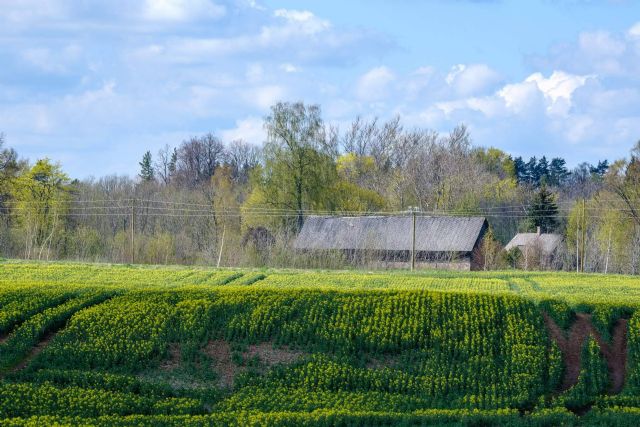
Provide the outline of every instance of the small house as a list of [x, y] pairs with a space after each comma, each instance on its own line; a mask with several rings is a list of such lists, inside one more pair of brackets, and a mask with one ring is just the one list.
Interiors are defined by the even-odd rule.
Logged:
[[410, 268], [412, 252], [415, 246], [415, 268], [453, 269], [458, 270], [474, 270], [480, 267], [476, 253], [488, 226], [485, 217], [419, 216], [415, 217], [415, 242], [412, 216], [372, 216], [350, 217], [310, 216], [306, 220], [294, 243], [294, 249], [309, 253], [337, 253], [352, 262], [388, 268]]
[[542, 268], [549, 268], [553, 266], [554, 260], [563, 241], [563, 236], [559, 234], [547, 233], [541, 233], [539, 226], [536, 233], [518, 233], [512, 239], [504, 248], [507, 252], [517, 247], [522, 254], [524, 267], [526, 269], [537, 267]]

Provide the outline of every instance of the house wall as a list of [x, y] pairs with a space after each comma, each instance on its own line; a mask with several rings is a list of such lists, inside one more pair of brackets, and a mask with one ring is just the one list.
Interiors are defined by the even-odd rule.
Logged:
[[[437, 269], [463, 271], [468, 271], [472, 269], [472, 259], [470, 253], [451, 253], [435, 252], [417, 251], [415, 265], [417, 269], [427, 270], [428, 269]], [[374, 268], [401, 269], [411, 269], [411, 251], [348, 251], [351, 259], [356, 259]]]
[[481, 250], [483, 241], [488, 228], [486, 220], [479, 234], [479, 236], [475, 243], [474, 247], [471, 253], [469, 254], [470, 264], [469, 270], [474, 271], [478, 271], [484, 269], [484, 261], [483, 259], [484, 255]]
[[[301, 252], [313, 257], [315, 255], [321, 258], [331, 258], [333, 253], [333, 258], [355, 266], [367, 266], [371, 268], [386, 269], [405, 269], [409, 270], [411, 267], [411, 251], [391, 251], [345, 250], [326, 250], [312, 251], [306, 250]], [[473, 269], [472, 254], [465, 252], [436, 252], [418, 251], [416, 254], [415, 269], [437, 269], [461, 271], [468, 271]]]
[[[417, 270], [430, 270], [435, 269], [459, 271], [470, 271], [471, 267], [470, 259], [461, 259], [463, 260], [449, 261], [416, 261], [415, 266]], [[411, 262], [403, 262], [381, 261], [378, 263], [374, 263], [373, 267], [392, 269], [405, 269], [409, 270], [411, 267]]]

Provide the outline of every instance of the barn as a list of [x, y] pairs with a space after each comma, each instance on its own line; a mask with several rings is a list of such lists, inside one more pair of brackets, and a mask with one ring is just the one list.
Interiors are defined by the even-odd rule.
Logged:
[[[413, 243], [413, 216], [372, 216], [350, 217], [311, 216], [306, 219], [300, 232], [294, 242], [294, 249], [308, 253], [329, 252], [338, 252], [350, 261], [387, 268], [410, 268]], [[430, 269], [474, 270], [481, 266], [477, 251], [488, 226], [485, 217], [415, 216], [415, 268]]]

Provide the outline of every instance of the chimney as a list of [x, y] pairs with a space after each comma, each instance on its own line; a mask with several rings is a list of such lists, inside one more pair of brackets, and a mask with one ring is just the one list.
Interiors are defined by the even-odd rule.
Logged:
[[539, 236], [541, 233], [541, 227], [539, 226], [537, 226], [537, 235]]

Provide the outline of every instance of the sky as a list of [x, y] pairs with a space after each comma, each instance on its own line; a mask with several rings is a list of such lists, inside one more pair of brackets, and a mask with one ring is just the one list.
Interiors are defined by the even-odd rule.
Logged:
[[257, 145], [264, 142], [263, 118], [278, 100], [321, 105], [325, 122], [344, 129], [356, 117], [388, 119], [399, 114], [406, 129], [426, 128], [445, 133], [461, 122], [468, 126], [475, 145], [499, 147], [515, 156], [565, 157], [569, 165], [625, 157], [640, 136], [640, 0], [325, 0], [321, 1], [287, 0], [0, 0], [0, 129], [9, 145], [31, 160], [46, 157], [61, 162], [65, 171], [77, 179], [112, 174], [135, 174], [144, 151], [155, 153], [166, 144], [174, 147], [187, 138], [213, 132], [227, 142], [238, 138]]

